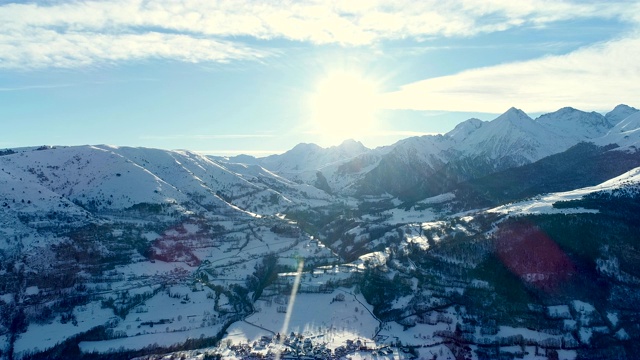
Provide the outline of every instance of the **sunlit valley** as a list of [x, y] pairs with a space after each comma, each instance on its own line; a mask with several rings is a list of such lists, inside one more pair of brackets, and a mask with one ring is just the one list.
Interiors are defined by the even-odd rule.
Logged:
[[261, 358], [270, 359], [561, 359], [634, 358], [639, 351], [640, 321], [640, 111], [621, 104], [605, 114], [566, 108], [534, 118], [513, 107], [492, 121], [468, 119], [446, 134], [411, 137], [371, 150], [353, 139], [329, 148], [303, 142], [283, 154], [267, 156], [208, 156], [194, 152], [103, 145], [18, 147], [0, 150], [0, 359], [165, 359]]

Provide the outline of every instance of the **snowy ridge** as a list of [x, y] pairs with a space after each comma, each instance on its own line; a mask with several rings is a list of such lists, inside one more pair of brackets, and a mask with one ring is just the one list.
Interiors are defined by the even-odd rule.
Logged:
[[553, 207], [553, 204], [560, 201], [568, 201], [581, 199], [585, 196], [596, 192], [625, 193], [629, 190], [636, 192], [640, 189], [640, 168], [634, 168], [628, 172], [595, 186], [587, 187], [565, 192], [553, 193], [539, 196], [533, 199], [518, 202], [501, 206], [488, 210], [488, 212], [507, 214], [511, 216], [530, 214], [574, 213], [598, 212], [594, 210], [580, 208], [558, 209]]
[[588, 113], [569, 107], [565, 107], [555, 112], [543, 115], [535, 120], [551, 131], [565, 138], [570, 142], [574, 142], [585, 141], [605, 135], [613, 126], [604, 115], [594, 112]]

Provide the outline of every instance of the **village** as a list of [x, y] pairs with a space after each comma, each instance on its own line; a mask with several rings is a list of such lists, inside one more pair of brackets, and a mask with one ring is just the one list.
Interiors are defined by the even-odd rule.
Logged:
[[252, 343], [233, 344], [228, 342], [218, 349], [224, 358], [259, 359], [275, 359], [279, 358], [284, 360], [303, 359], [309, 360], [316, 359], [331, 359], [370, 358], [385, 359], [389, 358], [398, 359], [410, 359], [417, 358], [417, 354], [413, 348], [405, 347], [397, 348], [386, 345], [378, 346], [373, 342], [360, 339], [347, 339], [344, 344], [332, 350], [323, 340], [321, 335], [311, 338], [298, 333], [291, 332], [287, 337], [278, 333], [274, 336], [265, 335]]

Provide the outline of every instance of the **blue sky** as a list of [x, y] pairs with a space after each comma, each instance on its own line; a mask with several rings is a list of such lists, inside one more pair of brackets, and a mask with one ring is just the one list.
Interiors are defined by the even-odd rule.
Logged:
[[407, 136], [445, 132], [472, 116], [488, 121], [514, 105], [533, 116], [569, 105], [583, 110], [606, 112], [621, 102], [637, 107], [640, 88], [640, 1], [416, 1], [208, 1], [192, 0], [147, 2], [129, 0], [12, 2], [0, 1], [0, 148], [41, 145], [106, 144], [192, 150], [219, 155], [247, 153], [259, 156], [285, 151], [303, 141], [329, 147], [350, 136], [370, 147], [387, 145]]

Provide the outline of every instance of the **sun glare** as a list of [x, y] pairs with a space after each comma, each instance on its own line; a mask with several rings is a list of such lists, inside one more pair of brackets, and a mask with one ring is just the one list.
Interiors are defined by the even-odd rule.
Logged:
[[312, 113], [312, 118], [314, 129], [325, 141], [333, 143], [352, 138], [358, 139], [372, 130], [376, 113], [379, 94], [377, 83], [354, 72], [336, 72], [328, 75], [319, 82], [311, 99]]

